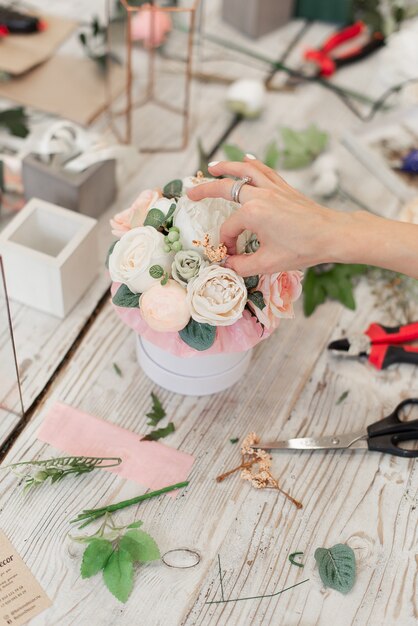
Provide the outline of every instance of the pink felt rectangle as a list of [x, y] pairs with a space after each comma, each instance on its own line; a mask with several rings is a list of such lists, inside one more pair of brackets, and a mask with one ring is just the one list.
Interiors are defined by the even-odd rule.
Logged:
[[130, 431], [72, 407], [59, 402], [54, 404], [46, 416], [37, 435], [39, 439], [68, 454], [76, 456], [117, 457], [122, 458], [122, 464], [107, 470], [127, 479], [132, 480], [147, 488], [157, 489], [186, 480], [195, 459], [189, 454], [179, 451], [161, 443], [150, 441], [140, 441], [141, 435]]

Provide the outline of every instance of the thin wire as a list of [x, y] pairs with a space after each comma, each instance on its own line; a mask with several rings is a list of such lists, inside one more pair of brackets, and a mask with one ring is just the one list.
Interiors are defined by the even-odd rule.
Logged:
[[222, 601], [224, 601], [224, 595], [223, 582], [223, 578], [222, 574], [221, 567], [220, 555], [218, 553], [218, 565], [220, 581], [221, 593]]

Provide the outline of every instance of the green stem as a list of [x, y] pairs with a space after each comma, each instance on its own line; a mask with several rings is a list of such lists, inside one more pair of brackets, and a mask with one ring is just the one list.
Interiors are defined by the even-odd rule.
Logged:
[[69, 521], [71, 523], [75, 523], [87, 520], [80, 528], [84, 527], [84, 526], [108, 513], [123, 509], [148, 499], [153, 498], [165, 493], [188, 486], [189, 481], [186, 481], [165, 487], [156, 491], [146, 493], [139, 496], [104, 507], [89, 510], [85, 510], [74, 519]]

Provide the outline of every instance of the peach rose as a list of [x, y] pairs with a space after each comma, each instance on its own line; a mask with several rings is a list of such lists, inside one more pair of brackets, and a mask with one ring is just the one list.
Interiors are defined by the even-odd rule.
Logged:
[[117, 214], [109, 221], [112, 228], [112, 234], [117, 237], [120, 238], [127, 232], [132, 229], [143, 225], [148, 212], [162, 196], [160, 189], [148, 189], [141, 192], [140, 194], [129, 208]]
[[167, 35], [172, 29], [172, 22], [169, 13], [145, 3], [133, 17], [131, 21], [131, 36], [134, 41], [141, 41], [145, 49], [150, 49], [159, 47], [165, 42]]
[[280, 318], [290, 318], [294, 317], [293, 302], [297, 300], [301, 294], [302, 290], [301, 282], [303, 277], [303, 273], [299, 271], [291, 271], [277, 273], [270, 275], [261, 275], [257, 288], [263, 295], [264, 301], [266, 306], [263, 309], [257, 308], [249, 299], [248, 304], [259, 320], [266, 328], [273, 328], [278, 325]]
[[182, 330], [190, 320], [190, 310], [186, 298], [186, 290], [175, 281], [171, 279], [164, 285], [158, 283], [142, 294], [139, 301], [139, 305], [141, 316], [150, 328], [158, 332], [174, 332]]

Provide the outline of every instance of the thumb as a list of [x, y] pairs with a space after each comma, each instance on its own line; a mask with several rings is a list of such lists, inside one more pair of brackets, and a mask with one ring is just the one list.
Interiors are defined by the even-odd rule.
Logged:
[[260, 250], [251, 254], [242, 254], [229, 256], [224, 265], [238, 274], [243, 277], [251, 276], [263, 273], [263, 257]]

